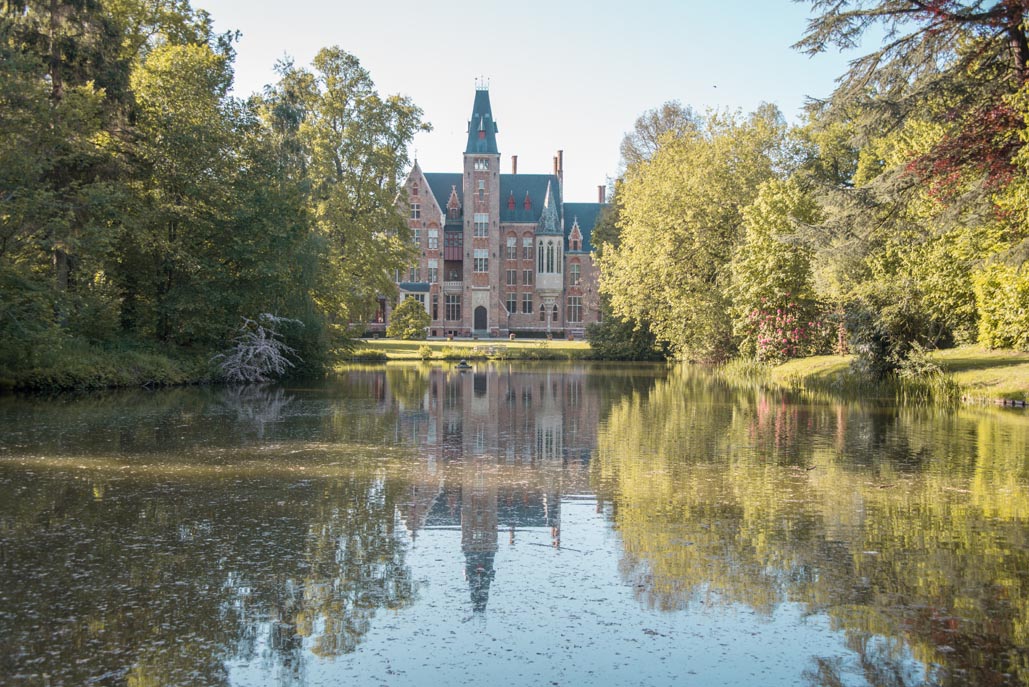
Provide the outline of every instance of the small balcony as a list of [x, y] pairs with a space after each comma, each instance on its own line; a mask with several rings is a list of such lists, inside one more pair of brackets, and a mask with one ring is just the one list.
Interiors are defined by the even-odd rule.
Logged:
[[464, 281], [443, 281], [443, 293], [462, 293], [464, 286]]

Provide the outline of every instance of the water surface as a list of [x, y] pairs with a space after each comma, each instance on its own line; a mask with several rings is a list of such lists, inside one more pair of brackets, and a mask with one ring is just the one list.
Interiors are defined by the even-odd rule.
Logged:
[[15, 685], [335, 685], [506, 684], [543, 685], [1016, 685], [1029, 683], [1029, 418], [1023, 411], [909, 409], [729, 387], [692, 368], [479, 365], [471, 372], [425, 367], [355, 368], [332, 380], [311, 386], [123, 392], [77, 397], [0, 399], [0, 683]]

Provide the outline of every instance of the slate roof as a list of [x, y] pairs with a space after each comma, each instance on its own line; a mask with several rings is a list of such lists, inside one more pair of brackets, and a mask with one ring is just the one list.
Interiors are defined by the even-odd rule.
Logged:
[[[550, 174], [500, 174], [500, 213], [499, 222], [504, 223], [520, 222], [525, 223], [535, 223], [539, 220], [545, 201], [548, 182], [550, 182], [559, 208], [561, 201], [560, 186], [557, 176]], [[527, 191], [531, 201], [531, 210], [524, 210], [524, 202]], [[513, 191], [515, 203], [514, 211], [508, 208], [509, 199]]]
[[601, 211], [606, 205], [598, 203], [564, 203], [564, 234], [566, 238], [570, 235], [573, 224], [577, 219], [583, 238], [582, 252], [588, 252], [592, 251], [591, 235]]
[[412, 293], [427, 293], [430, 289], [429, 283], [417, 282], [400, 282], [398, 285], [401, 291]]
[[[476, 90], [472, 113], [468, 128], [468, 140], [465, 153], [476, 153], [499, 154], [496, 139], [498, 128], [493, 119], [488, 90], [480, 88]], [[484, 137], [480, 139], [480, 131], [484, 132]]]
[[461, 173], [424, 173], [424, 176], [435, 199], [444, 214], [447, 214], [447, 204], [449, 200], [452, 187], [456, 186], [457, 195], [462, 205], [462, 213], [464, 204], [463, 195], [463, 179]]

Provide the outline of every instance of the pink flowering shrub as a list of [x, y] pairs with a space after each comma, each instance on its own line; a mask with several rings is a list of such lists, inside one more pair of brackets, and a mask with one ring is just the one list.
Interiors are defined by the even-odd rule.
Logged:
[[822, 315], [815, 304], [800, 304], [791, 299], [774, 307], [766, 302], [760, 307], [752, 309], [748, 315], [744, 337], [753, 342], [755, 356], [759, 361], [777, 364], [790, 359], [823, 353], [831, 349], [836, 333], [835, 325]]

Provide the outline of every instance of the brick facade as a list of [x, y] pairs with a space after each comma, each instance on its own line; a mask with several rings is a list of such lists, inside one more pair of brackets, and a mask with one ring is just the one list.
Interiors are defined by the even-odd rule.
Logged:
[[397, 275], [400, 298], [415, 297], [422, 301], [431, 318], [430, 336], [506, 337], [511, 333], [521, 336], [582, 336], [586, 325], [598, 319], [597, 275], [590, 253], [590, 236], [603, 203], [565, 203], [563, 199], [563, 154], [559, 151], [551, 174], [517, 174], [517, 158], [512, 158], [512, 174], [503, 174], [487, 89], [476, 90], [462, 173], [424, 173], [416, 161], [405, 183], [405, 208], [418, 258], [406, 272]]

